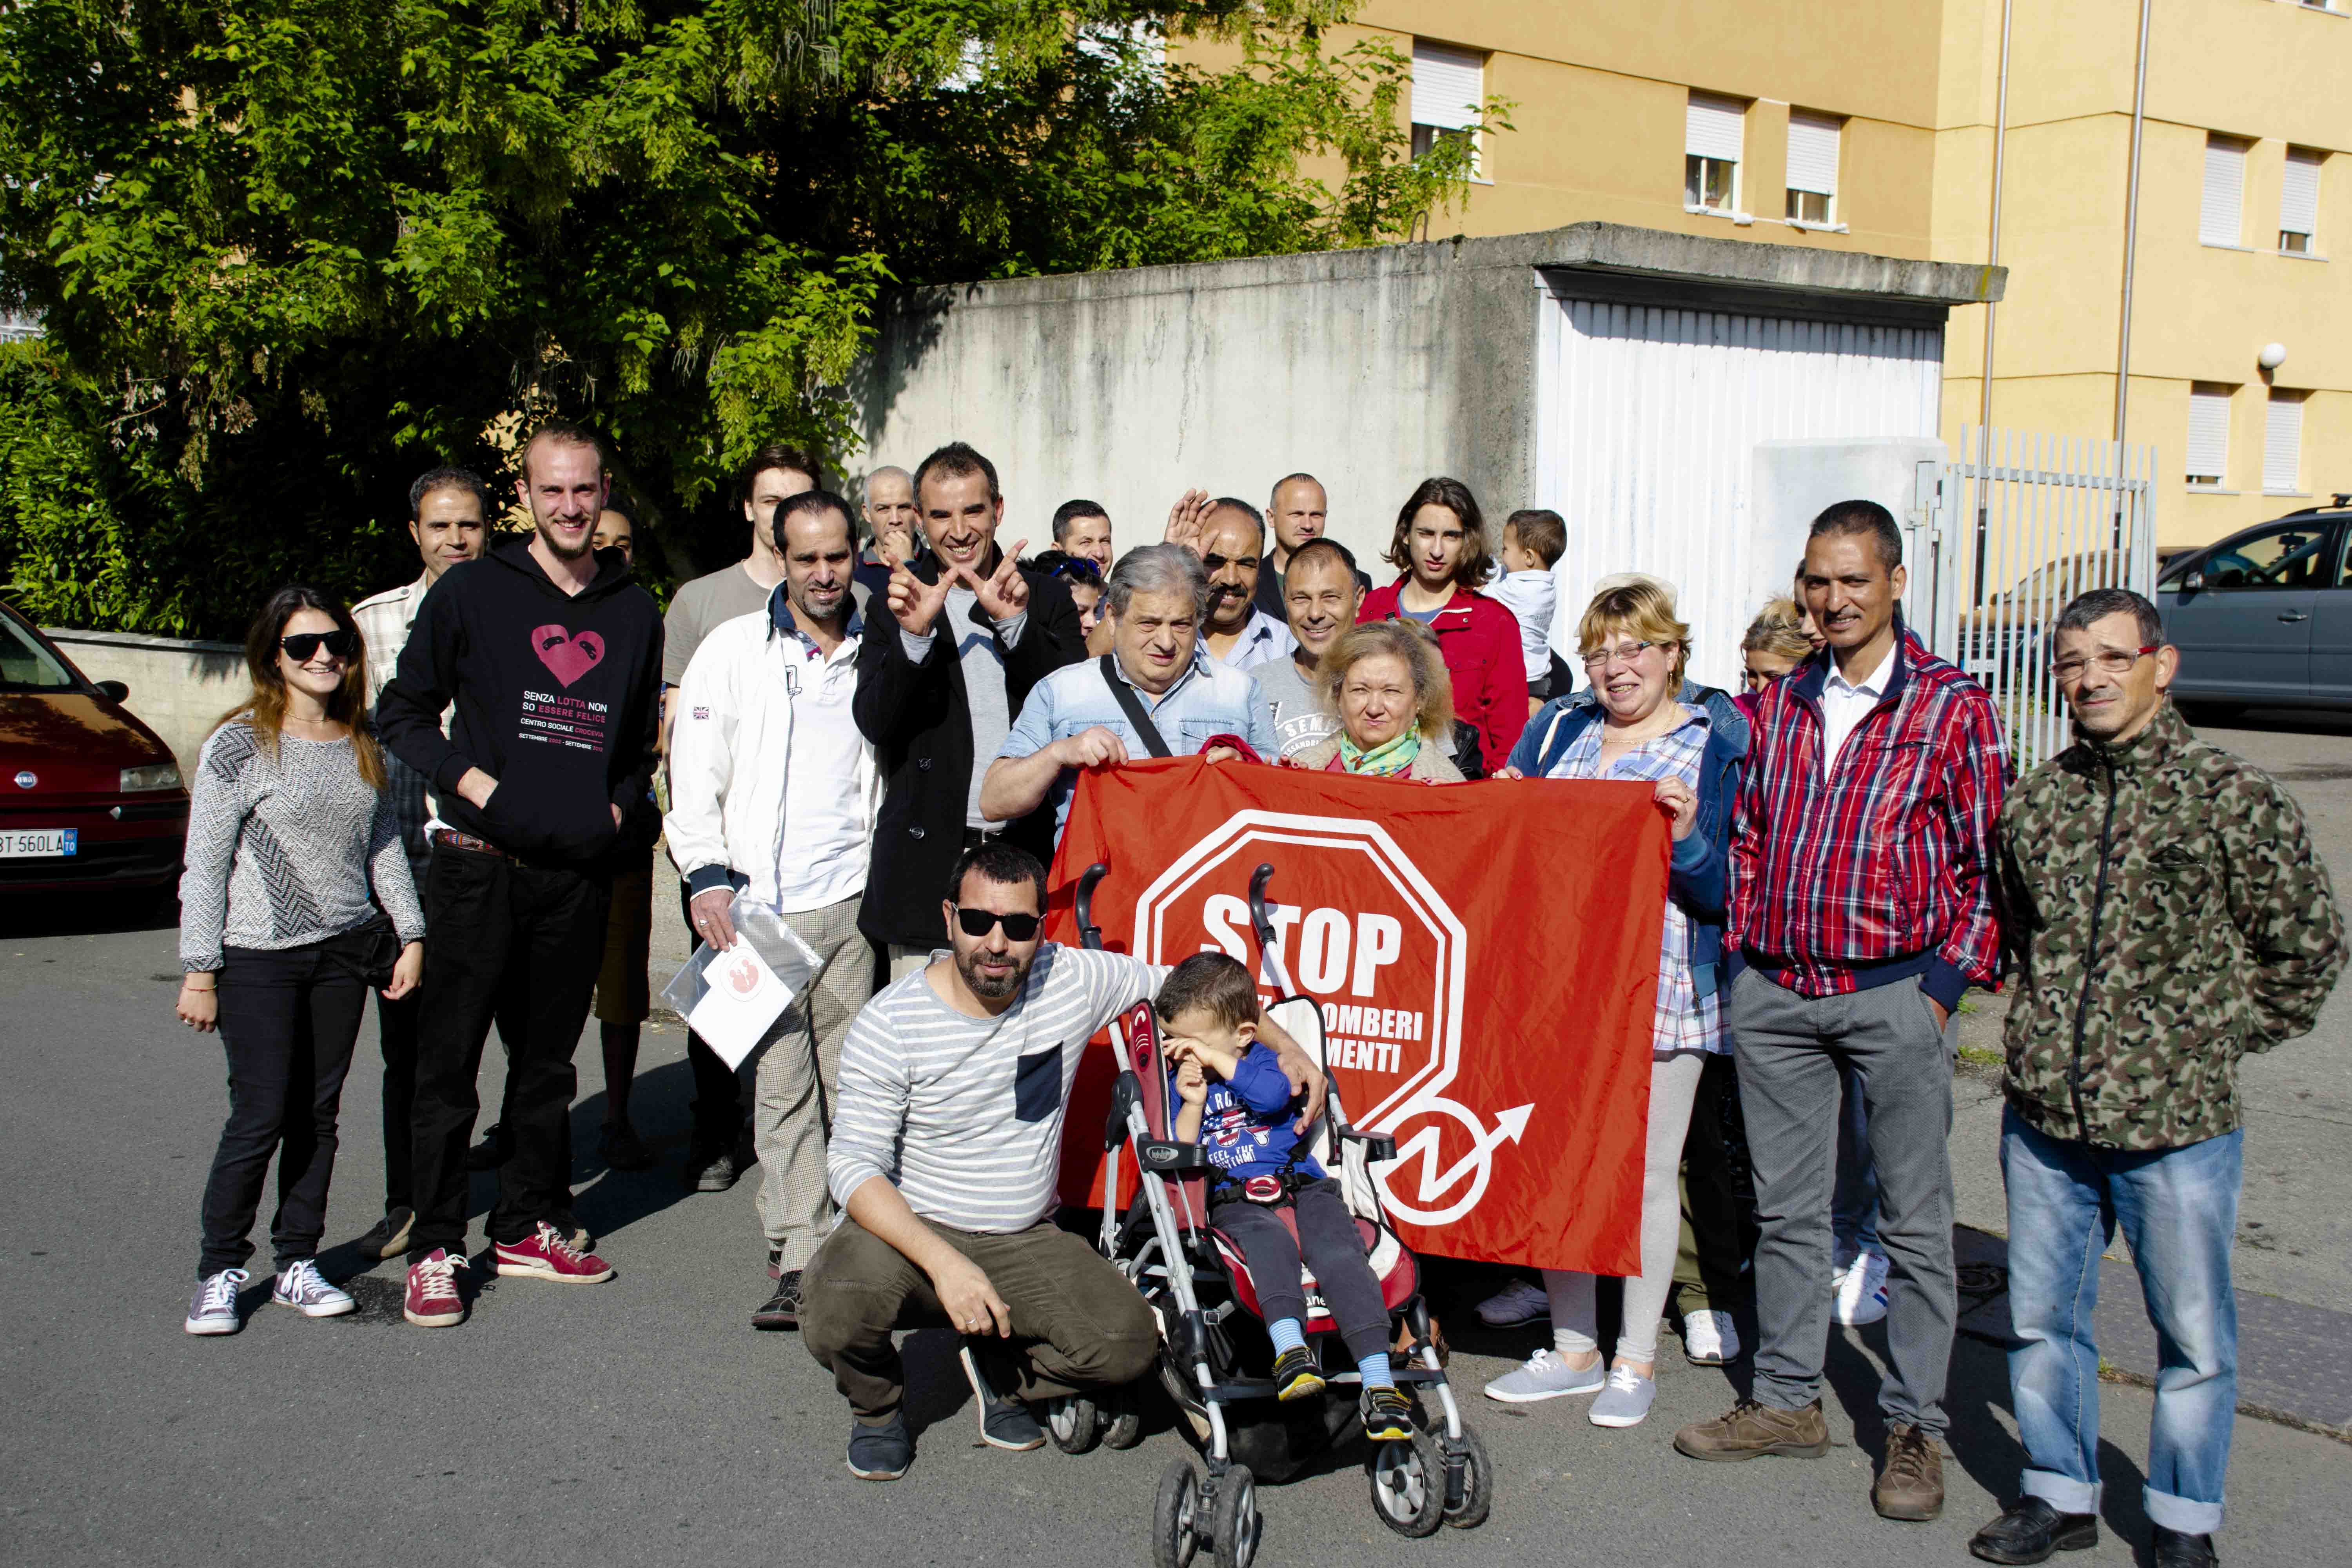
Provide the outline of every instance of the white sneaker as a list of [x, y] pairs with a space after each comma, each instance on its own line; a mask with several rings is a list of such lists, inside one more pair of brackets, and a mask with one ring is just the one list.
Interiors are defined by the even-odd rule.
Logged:
[[1594, 1426], [1622, 1428], [1637, 1425], [1645, 1417], [1654, 1401], [1656, 1391], [1654, 1378], [1642, 1374], [1629, 1365], [1617, 1367], [1608, 1374], [1606, 1388], [1589, 1410], [1589, 1418]]
[[1699, 1310], [1685, 1312], [1683, 1321], [1683, 1334], [1686, 1361], [1697, 1365], [1725, 1365], [1736, 1361], [1742, 1351], [1731, 1313], [1714, 1310]]
[[1885, 1319], [1887, 1310], [1885, 1283], [1888, 1268], [1888, 1258], [1877, 1252], [1864, 1252], [1835, 1281], [1834, 1314], [1838, 1322], [1846, 1326], [1864, 1326]]
[[194, 1335], [225, 1335], [238, 1332], [242, 1325], [237, 1308], [239, 1289], [250, 1277], [245, 1268], [229, 1268], [200, 1279], [192, 1298], [184, 1324], [185, 1332]]
[[1532, 1403], [1570, 1394], [1597, 1393], [1606, 1382], [1605, 1362], [1598, 1359], [1589, 1368], [1572, 1369], [1549, 1347], [1536, 1352], [1520, 1368], [1485, 1385], [1486, 1396], [1504, 1403]]
[[1517, 1326], [1549, 1319], [1549, 1293], [1542, 1288], [1524, 1279], [1516, 1279], [1477, 1307], [1477, 1316], [1486, 1325], [1496, 1327]]

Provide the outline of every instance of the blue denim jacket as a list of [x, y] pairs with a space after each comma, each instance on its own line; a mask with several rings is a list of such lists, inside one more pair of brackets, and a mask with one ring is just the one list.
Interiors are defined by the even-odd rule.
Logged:
[[[1211, 737], [1220, 734], [1241, 735], [1265, 760], [1278, 757], [1277, 742], [1253, 675], [1217, 664], [1197, 648], [1194, 660], [1168, 690], [1157, 698], [1133, 689], [1173, 756], [1196, 755]], [[1099, 658], [1055, 669], [1034, 687], [998, 754], [1006, 758], [1027, 758], [1057, 741], [1098, 725], [1120, 735], [1132, 759], [1151, 754], [1106, 681]], [[1066, 824], [1076, 780], [1075, 770], [1065, 770], [1054, 787], [1056, 842]], [[1111, 660], [1118, 679], [1127, 680], [1115, 658]]]

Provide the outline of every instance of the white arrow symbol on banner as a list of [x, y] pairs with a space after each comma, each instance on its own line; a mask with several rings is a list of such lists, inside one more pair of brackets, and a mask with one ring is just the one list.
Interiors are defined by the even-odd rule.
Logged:
[[1402, 1147], [1391, 1170], [1401, 1168], [1416, 1152], [1421, 1156], [1422, 1167], [1418, 1202], [1427, 1203], [1437, 1199], [1487, 1163], [1503, 1142], [1519, 1142], [1534, 1108], [1532, 1102], [1499, 1112], [1493, 1131], [1480, 1130], [1472, 1151], [1441, 1174], [1436, 1172], [1440, 1128], [1431, 1124]]

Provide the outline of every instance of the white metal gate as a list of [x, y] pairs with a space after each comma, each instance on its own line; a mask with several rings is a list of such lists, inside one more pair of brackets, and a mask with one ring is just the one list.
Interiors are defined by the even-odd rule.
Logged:
[[2053, 755], [2067, 744], [2068, 721], [2048, 667], [2048, 628], [2071, 598], [2092, 588], [2121, 585], [2152, 596], [2156, 564], [2155, 448], [2053, 435], [1964, 426], [1958, 457], [1947, 467], [1934, 530], [1936, 600], [1928, 618], [1930, 647], [1980, 681], [1994, 697], [2020, 773]]

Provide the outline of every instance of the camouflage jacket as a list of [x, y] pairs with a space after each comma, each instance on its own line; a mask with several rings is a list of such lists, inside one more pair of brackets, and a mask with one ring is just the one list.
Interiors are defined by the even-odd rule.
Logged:
[[2315, 857], [2296, 802], [2260, 770], [2199, 740], [2168, 702], [2140, 733], [2115, 749], [2082, 740], [2031, 774], [2006, 800], [1998, 828], [2003, 939], [2016, 979], [2005, 1031], [2007, 1101], [2028, 1124], [2052, 1137], [2127, 1150], [2174, 1148], [2227, 1133], [2239, 1127], [2238, 1060], [2310, 1029], [2346, 959], [2345, 929], [2326, 867]]

